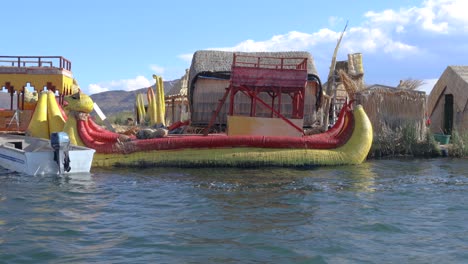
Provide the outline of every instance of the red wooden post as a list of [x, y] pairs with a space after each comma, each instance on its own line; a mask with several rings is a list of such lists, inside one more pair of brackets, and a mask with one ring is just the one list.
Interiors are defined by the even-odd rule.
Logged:
[[[247, 90], [250, 97], [250, 105], [251, 103], [250, 112], [250, 116], [253, 117], [255, 116], [256, 108], [256, 101], [255, 99], [257, 94], [254, 88], [253, 92], [252, 90], [251, 92], [249, 88], [245, 87], [246, 91]], [[255, 96], [252, 96], [253, 95]]]
[[280, 86], [278, 89], [279, 98], [278, 99], [278, 113], [281, 113], [281, 109], [282, 95], [282, 90]]
[[230, 89], [230, 93], [229, 97], [230, 95], [229, 102], [230, 102], [229, 107], [229, 115], [231, 115], [232, 116], [234, 112], [234, 98], [237, 91], [237, 88], [232, 87], [232, 85], [231, 84], [229, 88], [226, 89]]
[[274, 115], [273, 108], [274, 110], [275, 100], [275, 99], [277, 95], [274, 91], [271, 95], [272, 100], [271, 103], [271, 110], [272, 108], [271, 114], [272, 119]]

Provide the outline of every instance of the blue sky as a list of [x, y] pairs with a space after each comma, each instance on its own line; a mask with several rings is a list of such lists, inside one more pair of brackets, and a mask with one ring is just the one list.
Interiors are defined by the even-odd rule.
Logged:
[[198, 50], [211, 49], [235, 51], [286, 51], [293, 50], [308, 51], [313, 55], [317, 69], [322, 80], [326, 80], [334, 48], [345, 23], [350, 21], [338, 55], [338, 60], [346, 60], [348, 53], [362, 52], [366, 83], [396, 86], [401, 79], [419, 79], [427, 82], [423, 90], [429, 90], [448, 65], [468, 65], [468, 0], [441, 0], [419, 1], [402, 0], [384, 1], [347, 1], [335, 0], [321, 1], [299, 0], [279, 1], [245, 0], [227, 1], [182, 1], [178, 0], [166, 1], [98, 1], [38, 1], [3, 1], [2, 6], [2, 43], [0, 47], [0, 55], [17, 56], [63, 56], [71, 61], [73, 73], [85, 93], [91, 94], [112, 90], [132, 90], [147, 87], [153, 84], [152, 74], [160, 75], [167, 81], [180, 78], [190, 66], [192, 54]]

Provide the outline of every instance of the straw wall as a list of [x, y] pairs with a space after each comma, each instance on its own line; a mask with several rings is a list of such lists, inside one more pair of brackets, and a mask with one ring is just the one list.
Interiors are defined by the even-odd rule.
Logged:
[[405, 126], [410, 125], [414, 125], [416, 132], [420, 139], [424, 138], [426, 129], [425, 124], [425, 118], [426, 100], [424, 92], [403, 90], [394, 88], [374, 88], [356, 92], [356, 101], [358, 104], [362, 104], [373, 126], [374, 134], [382, 133], [385, 128], [389, 128], [395, 131], [401, 130]]

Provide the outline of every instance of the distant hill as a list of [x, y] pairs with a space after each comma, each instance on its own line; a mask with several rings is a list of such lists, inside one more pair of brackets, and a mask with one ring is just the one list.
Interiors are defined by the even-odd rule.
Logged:
[[120, 112], [127, 111], [133, 111], [135, 103], [136, 95], [139, 93], [146, 93], [147, 88], [142, 88], [142, 89], [131, 91], [109, 91], [96, 94], [90, 95], [93, 101], [100, 107], [104, 114], [108, 115]]
[[[90, 96], [96, 104], [100, 107], [104, 114], [108, 116], [114, 114], [125, 111], [134, 111], [135, 102], [137, 93], [138, 94], [143, 92], [146, 96], [147, 88], [141, 88], [141, 89], [130, 91], [121, 91], [123, 90], [115, 91], [110, 91], [94, 94]], [[164, 81], [164, 87], [165, 93], [171, 90], [176, 81]]]

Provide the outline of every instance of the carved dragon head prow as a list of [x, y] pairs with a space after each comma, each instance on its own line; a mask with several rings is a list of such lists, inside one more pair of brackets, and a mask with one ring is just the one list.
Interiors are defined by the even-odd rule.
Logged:
[[94, 103], [90, 96], [87, 95], [78, 91], [78, 92], [72, 95], [66, 96], [64, 98], [65, 103], [65, 107], [64, 108], [69, 111], [74, 111], [78, 112], [89, 113], [88, 114], [92, 112], [94, 105]]

